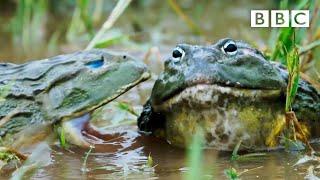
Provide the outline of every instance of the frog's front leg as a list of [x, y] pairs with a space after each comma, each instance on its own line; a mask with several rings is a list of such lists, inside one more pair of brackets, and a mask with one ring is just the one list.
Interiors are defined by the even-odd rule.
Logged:
[[101, 131], [97, 128], [91, 125], [90, 122], [91, 117], [89, 113], [84, 115], [73, 119], [72, 120], [64, 121], [60, 124], [65, 134], [65, 138], [68, 143], [81, 147], [87, 148], [91, 145], [99, 144], [103, 144], [111, 140], [117, 139], [121, 137], [124, 133], [105, 133]]
[[67, 121], [63, 121], [61, 124], [62, 129], [65, 134], [65, 138], [68, 143], [73, 144], [78, 146], [87, 148], [90, 147], [90, 143], [87, 142], [85, 137], [84, 137], [82, 132], [86, 124], [89, 122], [90, 118], [90, 114], [86, 114], [84, 115]]

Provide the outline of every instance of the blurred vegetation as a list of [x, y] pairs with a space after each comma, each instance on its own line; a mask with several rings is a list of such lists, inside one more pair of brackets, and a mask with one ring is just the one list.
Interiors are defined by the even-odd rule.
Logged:
[[33, 53], [32, 50], [31, 45], [38, 44], [40, 47], [43, 43], [42, 39], [43, 39], [44, 32], [42, 32], [46, 16], [48, 5], [46, 0], [41, 1], [31, 0], [19, 0], [15, 15], [11, 20], [9, 27], [12, 34], [12, 37], [14, 44], [19, 44], [25, 52]]
[[[318, 59], [320, 55], [319, 47], [320, 43], [320, 16], [318, 0], [281, 1], [280, 5], [275, 2], [263, 2], [271, 9], [277, 8], [284, 9], [310, 9], [311, 23], [310, 28], [274, 28], [270, 29], [264, 28], [250, 28], [249, 21], [249, 11], [260, 3], [254, 1], [248, 4], [246, 8], [238, 2], [232, 8], [225, 3], [218, 1], [211, 1], [201, 0], [196, 3], [192, 0], [168, 0], [161, 3], [155, 0], [121, 1], [112, 0], [108, 1], [98, 0], [68, 0], [64, 1], [44, 0], [40, 1], [34, 0], [6, 0], [2, 3], [9, 12], [9, 16], [2, 17], [2, 29], [6, 29], [10, 36], [3, 36], [3, 42], [11, 41], [8, 45], [13, 47], [0, 46], [9, 50], [1, 56], [22, 58], [52, 55], [62, 52], [83, 49], [87, 46], [94, 36], [98, 34], [95, 40], [95, 45], [90, 47], [101, 48], [112, 47], [133, 48], [140, 51], [146, 51], [153, 46], [173, 45], [180, 42], [197, 43], [210, 43], [220, 38], [228, 36], [246, 40], [264, 51], [270, 59], [278, 61], [286, 65], [286, 52], [290, 52], [294, 46], [292, 42], [293, 31], [296, 35], [295, 43], [300, 53], [300, 71], [311, 76], [313, 81], [320, 83], [320, 63]], [[220, 20], [221, 14], [218, 12], [224, 12], [224, 20]], [[103, 28], [103, 24], [109, 21], [108, 28]], [[15, 55], [5, 55], [10, 52]], [[118, 4], [120, 8], [114, 8]]]
[[188, 172], [185, 177], [185, 179], [191, 180], [198, 179], [203, 179], [204, 172], [203, 168], [203, 152], [202, 148], [204, 144], [203, 140], [204, 140], [202, 131], [200, 130], [202, 129], [198, 129], [197, 133], [195, 134], [188, 150], [187, 162], [189, 167]]
[[320, 42], [320, 13], [319, 9], [320, 5], [320, 2], [316, 0], [301, 0], [294, 4], [289, 4], [289, 0], [282, 0], [280, 4], [280, 9], [297, 9], [295, 10], [310, 9], [310, 28], [294, 28], [290, 27], [286, 28], [272, 28], [272, 30], [269, 41], [269, 47], [272, 48], [272, 52], [271, 59], [274, 60], [280, 61], [282, 64], [287, 65], [287, 54], [293, 50], [296, 45], [299, 49], [299, 52], [301, 56], [301, 71], [303, 72], [312, 66], [312, 62], [316, 61], [320, 57], [316, 55], [317, 51], [315, 51], [317, 47]]
[[[0, 18], [2, 24], [0, 25], [2, 32], [5, 28], [7, 30], [1, 33], [6, 35], [2, 37], [2, 42], [9, 42], [8, 46], [0, 45], [0, 47], [10, 51], [5, 52], [2, 57], [20, 58], [41, 57], [68, 51], [83, 49], [100, 29], [101, 26], [111, 14], [114, 8], [119, 1], [113, 0], [108, 1], [98, 0], [69, 0], [63, 1], [45, 0], [41, 1], [31, 0], [6, 0], [2, 3], [5, 15]], [[226, 4], [219, 1], [215, 2], [203, 0], [196, 4], [192, 0], [174, 1], [169, 0], [164, 2], [160, 2], [155, 0], [139, 0], [137, 1], [129, 1], [128, 7], [113, 26], [103, 33], [103, 37], [99, 41], [96, 47], [100, 48], [120, 46], [127, 48], [133, 48], [144, 51], [154, 45], [175, 44], [179, 42], [208, 43], [225, 36], [215, 37], [214, 34], [223, 34], [227, 33], [221, 24], [226, 22], [212, 20], [212, 16], [218, 18], [217, 12], [210, 9], [215, 8], [220, 8], [225, 9], [229, 8]], [[238, 19], [238, 23], [233, 24], [234, 27], [246, 27], [245, 21], [247, 18], [239, 19], [235, 14], [231, 14], [225, 17], [227, 21], [235, 21]], [[234, 35], [240, 32], [231, 30]], [[246, 34], [245, 30], [241, 34]], [[265, 29], [264, 37], [267, 31]]]

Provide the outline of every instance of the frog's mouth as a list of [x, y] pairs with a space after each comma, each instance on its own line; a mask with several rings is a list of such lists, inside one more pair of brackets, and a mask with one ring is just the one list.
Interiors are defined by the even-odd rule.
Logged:
[[116, 99], [120, 96], [128, 91], [140, 83], [150, 78], [150, 74], [149, 72], [145, 72], [136, 80], [129, 84], [118, 89], [118, 91], [113, 95], [109, 97], [108, 97], [94, 105], [89, 105], [84, 107], [78, 111], [76, 112], [72, 112], [71, 114], [63, 116], [61, 120], [63, 121], [67, 121], [71, 119], [77, 118], [87, 114], [91, 114], [96, 110], [101, 107]]
[[249, 89], [234, 87], [226, 86], [222, 86], [215, 84], [195, 84], [197, 85], [190, 86], [174, 94], [167, 98], [162, 103], [158, 104], [153, 104], [154, 110], [158, 111], [170, 109], [174, 106], [186, 105], [195, 108], [203, 108], [207, 107], [208, 108], [213, 106], [222, 105], [226, 103], [226, 99], [244, 99], [244, 101], [250, 100], [271, 99], [275, 99], [281, 97], [281, 90], [279, 89], [274, 90], [266, 89]]

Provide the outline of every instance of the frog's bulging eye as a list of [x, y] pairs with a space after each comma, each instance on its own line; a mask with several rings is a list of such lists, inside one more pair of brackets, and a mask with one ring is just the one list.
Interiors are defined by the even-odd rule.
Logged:
[[223, 52], [224, 52], [229, 55], [235, 55], [237, 52], [237, 47], [235, 42], [233, 41], [227, 41], [223, 46], [222, 48]]
[[172, 55], [172, 57], [176, 59], [180, 59], [184, 57], [185, 53], [184, 50], [179, 47], [177, 47], [173, 50]]
[[87, 66], [94, 69], [97, 68], [101, 67], [101, 65], [102, 67], [104, 63], [104, 59], [102, 58], [97, 60], [96, 60], [88, 62], [87, 64], [86, 62], [86, 66]]

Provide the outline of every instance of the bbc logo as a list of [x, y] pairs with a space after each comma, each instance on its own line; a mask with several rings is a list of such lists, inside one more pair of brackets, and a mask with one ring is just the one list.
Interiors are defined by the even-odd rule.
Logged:
[[309, 10], [290, 10], [292, 11], [286, 10], [271, 10], [271, 16], [269, 16], [269, 10], [251, 10], [251, 27], [303, 27], [309, 27]]

